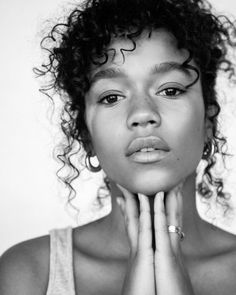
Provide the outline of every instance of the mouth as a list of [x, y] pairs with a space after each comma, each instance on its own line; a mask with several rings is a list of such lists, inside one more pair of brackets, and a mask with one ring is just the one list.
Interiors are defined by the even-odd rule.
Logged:
[[151, 152], [159, 149], [153, 149], [155, 148], [146, 147], [148, 148], [143, 148], [135, 152]]
[[134, 161], [140, 163], [146, 163], [157, 162], [163, 159], [167, 154], [170, 150], [167, 144], [159, 138], [155, 136], [151, 136], [149, 137], [139, 137], [132, 140], [128, 147], [126, 152], [126, 156], [131, 158]]
[[153, 163], [158, 162], [165, 158], [167, 156], [168, 152], [163, 150], [154, 149], [147, 151], [142, 151], [147, 149], [143, 149], [141, 150], [136, 152], [130, 155], [129, 158], [133, 161], [137, 163], [144, 163], [142, 164], [149, 163]]

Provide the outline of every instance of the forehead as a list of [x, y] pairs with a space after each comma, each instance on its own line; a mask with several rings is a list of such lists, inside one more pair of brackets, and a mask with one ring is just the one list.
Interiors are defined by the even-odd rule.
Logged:
[[[107, 48], [107, 52], [108, 58], [107, 62], [101, 65], [91, 65], [91, 72], [95, 72], [98, 70], [112, 66], [116, 66], [121, 67], [129, 66], [129, 62], [134, 64], [141, 63], [145, 58], [145, 63], [147, 66], [153, 62], [158, 63], [173, 61], [179, 62], [183, 62], [187, 59], [189, 54], [187, 50], [183, 49], [178, 49], [177, 45], [177, 41], [171, 33], [164, 29], [160, 29], [153, 31], [150, 35], [150, 32], [145, 30], [139, 37], [134, 40], [134, 43], [130, 40], [126, 38], [113, 38], [111, 42]], [[105, 58], [101, 58], [98, 62], [103, 62]]]
[[[173, 34], [169, 32], [165, 29], [158, 29], [156, 30], [150, 31], [144, 30], [138, 37], [134, 39], [136, 45], [136, 49], [141, 51], [144, 47], [148, 47], [150, 50], [160, 46], [166, 46], [177, 49], [177, 41]], [[124, 49], [127, 48], [127, 50], [132, 49], [132, 42], [127, 38], [113, 38], [109, 46], [108, 45], [108, 49], [118, 49], [124, 47]]]

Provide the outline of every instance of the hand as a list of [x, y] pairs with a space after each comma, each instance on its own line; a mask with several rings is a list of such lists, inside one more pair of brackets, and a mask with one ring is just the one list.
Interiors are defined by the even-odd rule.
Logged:
[[154, 207], [155, 217], [154, 215], [155, 238], [156, 242], [155, 261], [155, 274], [156, 290], [158, 295], [194, 295], [194, 293], [190, 279], [184, 264], [181, 249], [181, 243], [179, 235], [176, 233], [170, 233], [166, 230], [168, 225], [173, 225], [182, 227], [182, 194], [181, 192], [182, 184], [181, 184], [170, 191], [166, 196], [166, 207], [163, 202], [164, 193], [160, 193], [155, 196]]
[[149, 203], [143, 200], [141, 195], [138, 195], [140, 203], [140, 213], [138, 212], [137, 199], [136, 197], [125, 189], [119, 186], [119, 187], [123, 194], [123, 198], [119, 197], [117, 201], [120, 206], [122, 212], [125, 219], [126, 229], [129, 240], [130, 248], [130, 254], [127, 272], [123, 286], [122, 295], [155, 295], [155, 286], [154, 263], [154, 255], [152, 247], [151, 224]]
[[180, 191], [182, 184], [170, 191], [166, 196], [166, 209], [164, 205], [164, 193], [162, 192], [156, 194], [154, 202], [154, 225], [156, 250], [154, 255], [152, 247], [152, 229], [150, 209], [150, 204], [147, 196], [138, 194], [140, 205], [140, 216], [138, 213], [136, 197], [125, 189], [119, 186], [124, 195], [124, 199], [118, 199], [126, 220], [126, 226], [131, 248], [131, 252], [128, 271], [125, 281], [122, 295], [136, 295], [140, 294], [145, 295], [192, 295], [194, 294], [189, 276], [184, 266], [183, 262], [179, 235], [175, 233], [170, 233], [166, 230], [168, 225], [182, 226], [182, 195]]

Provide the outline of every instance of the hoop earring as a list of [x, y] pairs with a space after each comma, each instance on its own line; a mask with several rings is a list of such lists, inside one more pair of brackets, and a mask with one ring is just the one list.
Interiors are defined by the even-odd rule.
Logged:
[[99, 172], [101, 169], [101, 167], [99, 163], [97, 167], [93, 166], [92, 162], [91, 164], [92, 153], [90, 152], [88, 152], [85, 158], [85, 162], [86, 166], [87, 167], [89, 171], [94, 172]]
[[214, 153], [214, 149], [215, 151], [213, 144], [213, 143], [210, 139], [205, 145], [204, 147], [202, 159], [206, 160], [211, 157]]

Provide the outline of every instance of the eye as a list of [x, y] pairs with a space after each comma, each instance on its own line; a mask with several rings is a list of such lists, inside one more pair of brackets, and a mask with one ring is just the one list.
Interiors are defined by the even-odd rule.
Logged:
[[168, 97], [175, 97], [180, 95], [186, 92], [187, 91], [183, 88], [177, 87], [170, 87], [166, 88], [162, 90], [158, 91], [158, 93], [156, 94]]
[[124, 96], [123, 96], [116, 94], [111, 94], [107, 95], [103, 97], [99, 100], [99, 103], [104, 104], [114, 104], [123, 99], [124, 99]]

